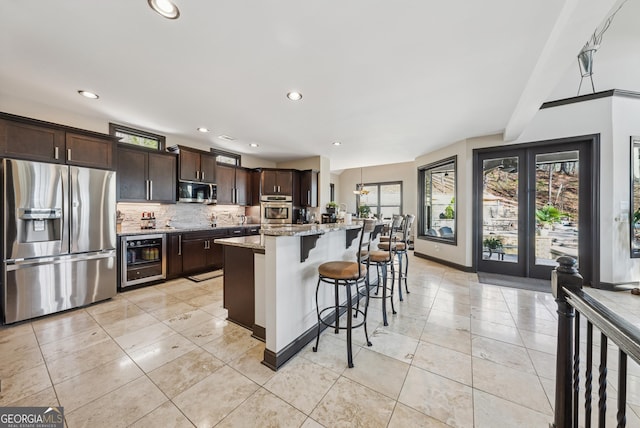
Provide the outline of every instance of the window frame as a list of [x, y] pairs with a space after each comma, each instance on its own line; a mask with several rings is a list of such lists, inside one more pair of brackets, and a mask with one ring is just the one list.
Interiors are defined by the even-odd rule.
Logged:
[[165, 151], [166, 147], [166, 137], [162, 135], [157, 134], [147, 131], [109, 122], [109, 134], [115, 137], [117, 132], [121, 132], [127, 134], [157, 141], [158, 143], [158, 149], [141, 145], [120, 141], [118, 141], [118, 144], [122, 144], [128, 146], [136, 147], [152, 151]]
[[[376, 205], [366, 204], [371, 208], [376, 207], [379, 214], [380, 212], [380, 208], [385, 207], [394, 207], [399, 206], [400, 210], [399, 214], [403, 216], [403, 181], [391, 181], [387, 182], [379, 182], [363, 183], [364, 187], [368, 187], [377, 186], [377, 191], [378, 199]], [[386, 185], [396, 185], [396, 184], [400, 186], [400, 205], [380, 205], [380, 187]], [[356, 203], [357, 213], [359, 213], [359, 209], [361, 205], [361, 198], [362, 196], [358, 194], [356, 197]], [[358, 183], [355, 190], [360, 190], [362, 184]]]
[[[236, 153], [221, 150], [212, 148], [211, 147], [210, 152], [213, 153], [216, 158], [216, 163], [220, 163], [222, 165], [241, 167], [241, 155]], [[219, 162], [217, 158], [219, 156], [223, 156], [235, 159], [237, 163], [233, 164], [225, 162]]]
[[[457, 246], [458, 226], [458, 215], [459, 209], [457, 208], [458, 198], [457, 156], [456, 155], [418, 167], [418, 193], [419, 213], [417, 238], [419, 239], [437, 242]], [[428, 217], [426, 203], [426, 177], [428, 172], [442, 167], [453, 163], [454, 189], [453, 193], [454, 201], [453, 207], [454, 213], [454, 220], [453, 237], [447, 237], [435, 236], [426, 234]]]

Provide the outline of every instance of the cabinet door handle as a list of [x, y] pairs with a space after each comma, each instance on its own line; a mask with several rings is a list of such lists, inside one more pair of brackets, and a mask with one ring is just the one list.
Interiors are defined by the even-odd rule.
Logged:
[[204, 181], [205, 179], [205, 174], [203, 170], [201, 173], [201, 180]]
[[196, 170], [196, 180], [199, 180], [199, 171]]
[[309, 189], [307, 192], [307, 202], [310, 206], [311, 204], [311, 192]]
[[71, 149], [67, 149], [67, 161], [71, 161]]
[[54, 159], [59, 159], [59, 147], [55, 146], [57, 147], [54, 147]]
[[149, 200], [153, 200], [153, 181], [151, 180], [149, 180]]
[[149, 200], [149, 180], [145, 180], [145, 199], [148, 200]]
[[180, 256], [182, 255], [182, 235], [179, 235], [178, 238], [179, 238], [178, 253], [177, 255]]

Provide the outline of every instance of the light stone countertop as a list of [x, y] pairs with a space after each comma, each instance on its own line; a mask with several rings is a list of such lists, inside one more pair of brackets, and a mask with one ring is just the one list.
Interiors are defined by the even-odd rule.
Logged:
[[253, 235], [247, 236], [215, 239], [213, 243], [224, 245], [234, 246], [243, 248], [247, 248], [257, 250], [264, 250], [264, 235]]
[[260, 231], [260, 233], [266, 236], [304, 236], [324, 234], [324, 233], [351, 229], [358, 229], [362, 226], [356, 223], [349, 224], [335, 223], [329, 223], [327, 224], [308, 224], [300, 225], [296, 224], [288, 225], [281, 225], [263, 226]]
[[133, 226], [117, 227], [117, 236], [137, 235], [163, 233], [173, 233], [190, 232], [214, 230], [238, 228], [240, 227], [245, 228], [256, 227], [256, 226], [260, 227], [260, 224], [243, 224], [241, 225], [221, 225], [214, 227], [202, 225], [167, 227], [158, 227], [154, 229], [142, 229], [139, 227]]

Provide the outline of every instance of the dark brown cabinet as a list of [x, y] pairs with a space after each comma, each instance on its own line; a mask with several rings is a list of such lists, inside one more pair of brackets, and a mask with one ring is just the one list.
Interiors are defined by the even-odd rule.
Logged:
[[114, 157], [115, 143], [110, 139], [98, 138], [90, 136], [67, 132], [65, 140], [66, 144], [66, 148], [65, 155], [67, 164], [95, 168], [114, 169]]
[[36, 161], [65, 164], [104, 169], [114, 169], [115, 147], [115, 137], [108, 135], [66, 127], [55, 124], [2, 113], [0, 117], [0, 156], [5, 157], [25, 159]]
[[222, 268], [223, 264], [223, 250], [222, 245], [213, 243], [215, 239], [220, 238], [227, 237], [229, 232], [225, 229], [218, 229], [220, 230], [205, 231], [184, 233], [182, 239], [182, 263], [183, 273], [189, 273]]
[[118, 201], [125, 202], [144, 202], [149, 201], [171, 203], [176, 203], [176, 155], [163, 152], [153, 152], [143, 149], [124, 147], [120, 146], [117, 153], [118, 163], [117, 171], [118, 193]]
[[263, 169], [261, 175], [261, 195], [282, 195], [293, 196], [294, 190], [293, 170], [277, 170]]
[[230, 205], [240, 205], [244, 206], [252, 204], [250, 173], [247, 169], [236, 167], [229, 165], [218, 164], [216, 169], [217, 193], [217, 203], [221, 205], [229, 204]]
[[223, 305], [228, 311], [228, 319], [241, 325], [253, 331], [255, 318], [255, 306], [254, 253], [252, 249], [229, 246], [225, 246], [224, 253]]
[[166, 253], [167, 271], [166, 269], [168, 279], [178, 277], [183, 274], [182, 239], [182, 233], [172, 233], [167, 235], [167, 249]]
[[318, 207], [318, 171], [312, 170], [306, 170], [299, 173], [300, 183], [300, 206], [307, 207]]
[[185, 181], [192, 181], [216, 184], [216, 160], [215, 155], [195, 149], [179, 146], [179, 179]]

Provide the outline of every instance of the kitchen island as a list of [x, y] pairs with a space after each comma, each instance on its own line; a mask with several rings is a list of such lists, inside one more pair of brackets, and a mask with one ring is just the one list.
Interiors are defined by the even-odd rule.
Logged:
[[[360, 224], [349, 224], [294, 225], [262, 227], [260, 237], [249, 237], [218, 239], [215, 242], [223, 245], [230, 255], [235, 253], [235, 248], [243, 248], [253, 254], [253, 266], [240, 266], [239, 260], [251, 264], [250, 258], [229, 258], [231, 271], [227, 280], [227, 267], [225, 263], [225, 303], [233, 322], [231, 314], [236, 308], [227, 307], [227, 302], [231, 305], [242, 300], [226, 299], [227, 287], [240, 287], [246, 292], [246, 275], [242, 284], [231, 283], [238, 270], [253, 270], [254, 285], [254, 336], [259, 337], [262, 333], [266, 343], [263, 363], [275, 371], [314, 338], [317, 330], [316, 298], [315, 294], [318, 277], [318, 266], [326, 261], [337, 260], [355, 260]], [[334, 300], [332, 287], [325, 287], [320, 290], [318, 300], [321, 306], [331, 305]], [[340, 299], [346, 302], [346, 293]]]

